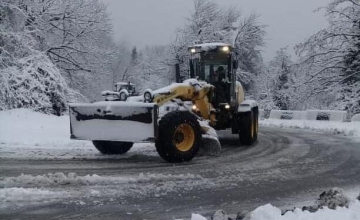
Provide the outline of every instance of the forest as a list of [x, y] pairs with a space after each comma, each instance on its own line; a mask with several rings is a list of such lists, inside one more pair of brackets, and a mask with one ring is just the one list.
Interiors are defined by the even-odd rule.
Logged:
[[184, 19], [184, 24], [177, 28], [173, 41], [164, 45], [149, 45], [143, 48], [116, 42], [113, 38], [113, 26], [106, 5], [98, 0], [2, 0], [0, 7], [0, 110], [19, 108], [28, 108], [49, 114], [66, 114], [68, 102], [90, 102], [101, 99], [101, 91], [111, 89], [116, 81], [134, 82], [140, 92], [148, 88], [153, 89], [168, 85], [175, 81], [174, 65], [179, 63], [182, 77], [187, 78], [189, 74], [188, 57], [188, 46], [199, 43], [220, 42], [233, 44], [239, 65], [237, 72], [238, 79], [245, 87], [247, 96], [258, 101], [261, 108], [267, 111], [274, 109], [289, 110], [322, 109], [346, 110], [351, 115], [360, 113], [360, 4], [358, 0], [334, 0], [329, 4], [317, 10], [324, 11], [328, 22], [327, 26], [297, 44], [295, 48], [296, 57], [291, 57], [288, 48], [279, 48], [274, 58], [269, 62], [264, 61], [261, 52], [266, 44], [267, 25], [259, 21], [261, 15], [253, 13], [245, 17], [238, 8], [221, 6], [213, 0], [194, 0], [192, 12]]

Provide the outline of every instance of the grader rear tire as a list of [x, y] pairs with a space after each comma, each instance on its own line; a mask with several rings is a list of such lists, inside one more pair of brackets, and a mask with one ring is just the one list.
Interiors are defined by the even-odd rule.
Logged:
[[134, 143], [126, 142], [107, 141], [93, 141], [93, 143], [96, 149], [100, 151], [102, 154], [111, 155], [123, 154], [127, 152], [132, 148], [133, 144]]
[[192, 160], [197, 154], [202, 143], [201, 129], [196, 117], [189, 112], [183, 111], [175, 111], [169, 113], [162, 117], [159, 123], [159, 129], [158, 137], [155, 144], [157, 151], [161, 157], [165, 160], [169, 162], [176, 163]]
[[256, 141], [257, 137], [257, 133], [258, 129], [256, 112], [253, 110], [249, 111], [251, 112], [247, 112], [241, 113], [239, 121], [239, 137], [240, 143], [247, 146], [251, 145]]

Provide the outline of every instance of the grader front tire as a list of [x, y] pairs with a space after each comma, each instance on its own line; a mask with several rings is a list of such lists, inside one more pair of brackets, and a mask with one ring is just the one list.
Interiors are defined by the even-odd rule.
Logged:
[[240, 143], [247, 146], [251, 145], [257, 140], [258, 126], [258, 121], [256, 112], [253, 108], [250, 112], [247, 112], [241, 113], [239, 121], [239, 137]]
[[113, 155], [124, 154], [130, 150], [132, 148], [133, 144], [134, 143], [126, 142], [108, 141], [93, 141], [93, 144], [97, 150], [106, 155]]
[[183, 111], [174, 111], [176, 112], [171, 112], [162, 117], [159, 123], [159, 132], [158, 137], [155, 144], [157, 151], [161, 157], [165, 160], [169, 162], [177, 163], [192, 160], [197, 154], [202, 143], [201, 129], [196, 117], [189, 112]]

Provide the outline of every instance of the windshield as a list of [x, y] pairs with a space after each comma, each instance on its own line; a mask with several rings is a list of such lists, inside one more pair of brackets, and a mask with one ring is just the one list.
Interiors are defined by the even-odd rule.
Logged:
[[204, 72], [202, 80], [203, 80], [209, 83], [219, 82], [224, 81], [227, 79], [226, 74], [228, 71], [228, 66], [226, 65], [214, 65], [206, 64], [204, 67]]

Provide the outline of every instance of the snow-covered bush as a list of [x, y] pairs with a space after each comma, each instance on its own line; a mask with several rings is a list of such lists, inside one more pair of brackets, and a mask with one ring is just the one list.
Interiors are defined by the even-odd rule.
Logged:
[[46, 55], [40, 52], [34, 52], [34, 53], [20, 59], [16, 64], [0, 70], [0, 110], [18, 108], [28, 108], [47, 113], [55, 114], [59, 115], [66, 110], [66, 104], [69, 98], [77, 96], [75, 92], [69, 89], [65, 81], [57, 68], [49, 59]]
[[0, 110], [19, 108], [28, 108], [47, 113], [59, 115], [65, 111], [67, 102], [83, 97], [69, 88], [58, 68], [50, 59], [45, 52], [41, 52], [39, 48], [39, 31], [29, 24], [28, 18], [22, 8], [7, 1], [0, 8], [0, 20], [2, 21], [0, 25]]
[[349, 206], [350, 200], [344, 193], [342, 189], [337, 188], [333, 188], [320, 194], [318, 199], [315, 201], [315, 205], [309, 206], [304, 206], [302, 209], [303, 211], [316, 212], [320, 209], [322, 209], [325, 207], [335, 210], [338, 207], [344, 207], [348, 208]]
[[345, 197], [343, 190], [338, 188], [334, 188], [327, 191], [325, 191], [321, 194], [316, 202], [316, 204], [320, 207], [325, 207], [325, 206], [331, 209], [336, 209], [336, 207], [348, 207], [350, 200], [346, 195]]

